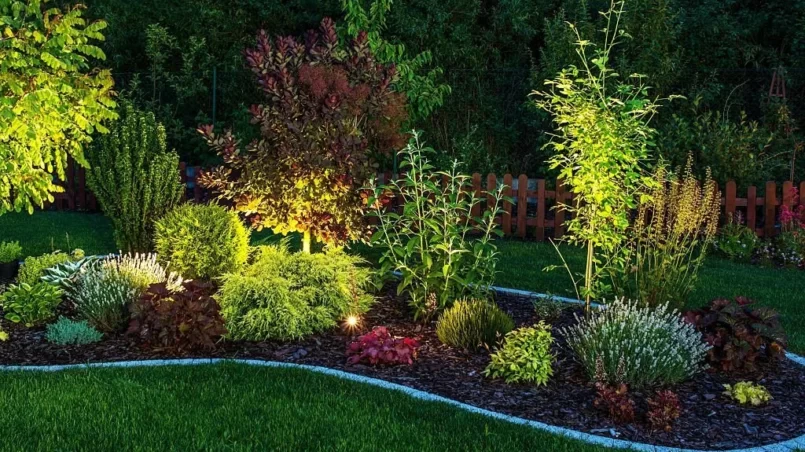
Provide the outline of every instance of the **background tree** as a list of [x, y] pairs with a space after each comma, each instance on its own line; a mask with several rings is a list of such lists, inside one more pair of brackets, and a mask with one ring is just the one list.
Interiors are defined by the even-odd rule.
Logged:
[[107, 25], [102, 21], [87, 23], [82, 16], [83, 6], [79, 5], [63, 11], [44, 7], [48, 0], [0, 0], [0, 124], [0, 213], [25, 210], [32, 212], [34, 207], [41, 207], [46, 200], [53, 200], [52, 194], [64, 190], [54, 183], [53, 174], [63, 179], [68, 155], [72, 156], [80, 165], [87, 166], [82, 149], [96, 132], [107, 133], [104, 123], [116, 117], [112, 95], [113, 81], [109, 71], [90, 71], [90, 58], [105, 60], [105, 54], [93, 43], [105, 39], [101, 32]]
[[116, 243], [121, 250], [129, 252], [148, 252], [153, 246], [154, 221], [162, 217], [181, 201], [184, 187], [181, 183], [178, 171], [179, 158], [175, 152], [166, 152], [166, 129], [156, 121], [153, 113], [140, 112], [127, 103], [121, 113], [121, 117], [111, 133], [101, 137], [88, 149], [87, 158], [91, 166], [87, 174], [87, 181], [106, 215], [113, 223]]
[[303, 250], [310, 252], [311, 237], [329, 244], [340, 244], [366, 236], [365, 202], [360, 195], [360, 189], [376, 172], [374, 159], [406, 144], [400, 130], [407, 117], [405, 95], [392, 88], [397, 74], [395, 66], [378, 63], [372, 53], [365, 33], [360, 33], [352, 42], [340, 42], [333, 20], [323, 19], [319, 32], [309, 31], [303, 42], [287, 37], [271, 41], [264, 31], [258, 35], [257, 47], [246, 51], [247, 60], [265, 96], [265, 103], [251, 107], [253, 122], [260, 126], [260, 139], [253, 140], [244, 150], [231, 132], [217, 136], [209, 125], [200, 129], [211, 145], [218, 151], [226, 164], [202, 176], [202, 183], [216, 191], [237, 210], [247, 215], [258, 230], [267, 227], [278, 233], [299, 232], [303, 234]]

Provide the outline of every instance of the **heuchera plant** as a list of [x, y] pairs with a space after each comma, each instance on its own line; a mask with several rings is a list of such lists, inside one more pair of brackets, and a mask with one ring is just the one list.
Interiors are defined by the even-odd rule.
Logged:
[[668, 432], [672, 430], [674, 422], [680, 417], [681, 411], [681, 406], [677, 394], [669, 390], [663, 390], [657, 392], [654, 397], [647, 399], [649, 409], [647, 413], [647, 420], [654, 430], [664, 430]]
[[137, 336], [144, 345], [157, 348], [175, 349], [183, 351], [201, 348], [213, 349], [217, 340], [227, 332], [216, 301], [212, 297], [216, 287], [208, 282], [188, 281], [182, 285], [182, 290], [174, 291], [169, 290], [166, 283], [153, 284], [148, 289], [131, 308], [132, 312], [128, 333]]
[[629, 394], [627, 385], [623, 384], [612, 386], [600, 382], [596, 384], [597, 394], [594, 403], [595, 407], [604, 411], [616, 422], [621, 423], [629, 423], [633, 421], [635, 417], [635, 402]]
[[745, 297], [736, 297], [735, 300], [719, 299], [713, 300], [710, 306], [686, 313], [685, 319], [692, 324], [702, 333], [705, 341], [712, 346], [707, 355], [709, 364], [716, 369], [724, 371], [733, 371], [741, 369], [754, 372], [758, 360], [781, 360], [785, 357], [786, 337], [777, 312], [765, 307], [752, 308], [753, 301]]
[[264, 30], [257, 35], [257, 47], [246, 51], [246, 58], [265, 96], [263, 104], [251, 106], [252, 122], [260, 127], [261, 138], [251, 142], [244, 150], [231, 132], [217, 135], [211, 126], [203, 126], [199, 130], [224, 160], [225, 165], [203, 175], [200, 183], [216, 191], [238, 211], [247, 215], [258, 230], [267, 227], [278, 233], [299, 232], [303, 234], [303, 249], [309, 252], [311, 237], [326, 243], [339, 245], [347, 241], [366, 237], [368, 230], [360, 189], [376, 174], [375, 157], [403, 147], [406, 138], [399, 132], [407, 117], [406, 96], [392, 88], [397, 76], [396, 66], [379, 64], [370, 50], [365, 33], [359, 33], [350, 43], [339, 40], [333, 20], [325, 17], [318, 32], [309, 31], [302, 42], [288, 36], [271, 40]]
[[386, 327], [379, 326], [374, 328], [371, 332], [359, 337], [357, 341], [351, 343], [347, 348], [348, 364], [367, 363], [373, 365], [379, 365], [412, 364], [417, 355], [417, 351], [420, 345], [414, 338], [395, 338], [391, 336]]

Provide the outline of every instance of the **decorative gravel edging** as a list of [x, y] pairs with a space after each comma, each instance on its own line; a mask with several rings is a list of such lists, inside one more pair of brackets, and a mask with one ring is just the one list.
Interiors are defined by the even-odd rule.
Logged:
[[[619, 448], [650, 452], [710, 452], [701, 450], [685, 449], [641, 443], [595, 435], [488, 410], [424, 391], [383, 380], [320, 366], [253, 359], [207, 358], [203, 359], [178, 359], [123, 361], [100, 363], [22, 366], [8, 365], [0, 366], [0, 371], [27, 371], [54, 372], [73, 369], [106, 368], [207, 365], [221, 363], [234, 363], [262, 367], [300, 369], [400, 392], [416, 399], [444, 403], [472, 413], [532, 428], [590, 444], [610, 448]], [[722, 452], [753, 452], [805, 450], [805, 434], [783, 442], [762, 446], [740, 449], [723, 450]], [[491, 287], [496, 292], [520, 297], [539, 298], [552, 298], [558, 301], [573, 304], [584, 304], [580, 300], [500, 287]], [[787, 358], [801, 366], [805, 366], [805, 358], [792, 353], [787, 353]], [[593, 307], [602, 308], [606, 306], [593, 303]]]
[[[707, 452], [653, 445], [603, 437], [495, 412], [470, 405], [430, 393], [382, 380], [324, 367], [282, 362], [247, 359], [228, 359], [210, 358], [208, 359], [179, 359], [131, 361], [62, 365], [34, 366], [0, 366], [0, 371], [53, 372], [75, 369], [104, 368], [123, 368], [169, 366], [192, 366], [225, 363], [233, 363], [260, 367], [300, 369], [399, 392], [420, 400], [444, 403], [472, 413], [532, 428], [590, 444], [610, 448], [619, 448], [649, 452]], [[786, 452], [805, 448], [805, 435], [779, 443], [744, 449], [734, 449], [720, 452], [768, 452], [773, 451]], [[789, 358], [800, 364], [805, 363], [805, 358], [789, 353]]]

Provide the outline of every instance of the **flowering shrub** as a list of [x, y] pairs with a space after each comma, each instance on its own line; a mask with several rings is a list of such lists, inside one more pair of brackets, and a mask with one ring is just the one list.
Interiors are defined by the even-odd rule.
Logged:
[[131, 307], [131, 319], [129, 324], [128, 333], [134, 335], [146, 346], [187, 351], [200, 348], [213, 349], [217, 340], [227, 333], [220, 313], [218, 304], [212, 297], [215, 291], [215, 286], [209, 283], [189, 281], [183, 283], [179, 290], [172, 291], [166, 283], [153, 284], [147, 290]]
[[301, 232], [304, 236], [304, 250], [309, 251], [311, 237], [329, 244], [339, 244], [368, 236], [368, 226], [359, 189], [375, 176], [374, 158], [400, 148], [404, 143], [401, 127], [407, 117], [405, 94], [396, 92], [393, 85], [398, 76], [395, 66], [378, 63], [368, 43], [366, 33], [360, 33], [352, 40], [340, 40], [333, 21], [325, 17], [318, 32], [308, 32], [303, 42], [292, 37], [282, 37], [272, 41], [264, 30], [257, 35], [257, 47], [246, 51], [247, 64], [252, 69], [265, 96], [264, 103], [251, 107], [252, 122], [258, 125], [262, 136], [242, 150], [237, 139], [229, 132], [218, 136], [209, 125], [199, 130], [223, 159], [225, 165], [201, 176], [201, 183], [220, 193], [221, 198], [231, 201], [236, 211], [246, 214], [258, 230], [267, 227], [276, 233]]
[[87, 320], [93, 326], [103, 332], [115, 332], [123, 327], [128, 318], [127, 306], [135, 300], [143, 291], [130, 280], [119, 273], [106, 269], [101, 265], [90, 267], [80, 278], [72, 298], [80, 315]]
[[594, 402], [595, 407], [608, 413], [609, 417], [619, 423], [628, 423], [633, 421], [635, 417], [635, 402], [629, 394], [627, 385], [622, 383], [615, 386], [611, 386], [600, 382], [595, 384], [597, 392]]
[[673, 384], [685, 380], [703, 369], [708, 346], [703, 342], [701, 334], [675, 311], [670, 311], [666, 304], [656, 308], [642, 307], [622, 299], [616, 299], [613, 303], [583, 319], [577, 318], [578, 324], [559, 330], [567, 340], [568, 345], [592, 378], [600, 382], [616, 385], [623, 383], [636, 387], [660, 384]]
[[674, 423], [681, 415], [681, 406], [677, 394], [669, 390], [658, 391], [653, 397], [647, 400], [648, 406], [647, 419], [652, 428], [656, 430], [660, 430], [671, 431]]
[[[805, 205], [800, 204], [793, 208], [783, 203], [780, 208], [779, 220], [781, 224], [783, 231], [791, 231], [805, 228]], [[791, 199], [799, 199], [799, 191], [793, 186], [788, 194]]]
[[474, 350], [481, 346], [491, 346], [501, 337], [511, 331], [514, 327], [514, 321], [495, 304], [485, 299], [477, 299], [475, 300], [460, 300], [455, 302], [452, 307], [444, 311], [437, 324], [436, 331], [439, 338], [445, 344], [470, 350]]
[[742, 381], [732, 386], [728, 384], [724, 385], [725, 390], [723, 394], [737, 401], [741, 404], [750, 404], [754, 406], [758, 406], [766, 403], [772, 399], [772, 397], [765, 387], [752, 383], [753, 382]]
[[115, 256], [105, 259], [101, 263], [105, 271], [116, 273], [130, 281], [132, 285], [138, 289], [142, 294], [150, 285], [160, 283], [166, 283], [170, 289], [175, 289], [180, 287], [182, 283], [182, 278], [173, 272], [168, 272], [163, 266], [158, 263], [156, 254], [152, 253], [138, 253], [132, 254], [128, 254]]
[[550, 352], [550, 348], [554, 340], [551, 331], [551, 327], [543, 322], [541, 322], [533, 327], [526, 327], [515, 330], [507, 334], [501, 347], [491, 355], [491, 362], [484, 371], [484, 375], [493, 378], [504, 378], [507, 383], [530, 382], [544, 386], [553, 374], [552, 364], [555, 358]]
[[347, 348], [348, 364], [367, 363], [373, 365], [385, 365], [406, 364], [411, 365], [416, 357], [419, 344], [415, 339], [407, 338], [395, 338], [391, 336], [386, 327], [376, 327], [370, 332], [359, 337], [357, 341], [351, 343]]
[[[499, 186], [494, 192], [476, 194], [469, 176], [459, 173], [456, 164], [448, 172], [435, 172], [425, 156], [434, 150], [424, 147], [416, 132], [407, 147], [400, 152], [404, 177], [380, 188], [370, 184], [371, 196], [368, 200], [371, 216], [378, 218], [377, 231], [372, 238], [372, 245], [383, 249], [380, 272], [385, 275], [397, 270], [402, 275], [397, 290], [408, 294], [416, 317], [428, 318], [458, 298], [486, 298], [494, 278], [498, 255], [497, 248], [492, 239], [503, 234], [496, 226], [495, 219], [500, 212], [503, 186]], [[481, 217], [474, 218], [471, 211], [485, 200], [488, 204]], [[395, 196], [403, 207], [399, 212], [386, 206], [390, 198]]]
[[761, 360], [781, 360], [785, 357], [786, 337], [779, 320], [778, 312], [765, 307], [752, 308], [753, 301], [743, 297], [736, 297], [736, 300], [719, 299], [713, 300], [709, 307], [687, 312], [685, 318], [703, 334], [704, 339], [710, 346], [707, 355], [708, 361], [712, 367], [724, 371], [732, 371], [740, 369], [751, 371], [756, 370], [756, 363]]
[[713, 246], [716, 252], [729, 259], [740, 261], [747, 261], [752, 258], [759, 245], [760, 241], [755, 232], [742, 223], [742, 216], [739, 212], [735, 217], [730, 217], [728, 223], [721, 228], [718, 235], [713, 242]]

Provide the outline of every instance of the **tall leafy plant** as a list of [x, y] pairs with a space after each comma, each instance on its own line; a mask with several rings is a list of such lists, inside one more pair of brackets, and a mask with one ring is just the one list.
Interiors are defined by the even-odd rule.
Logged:
[[392, 8], [393, 0], [372, 0], [368, 10], [364, 6], [364, 0], [341, 0], [342, 9], [345, 13], [346, 29], [349, 36], [356, 37], [362, 32], [366, 33], [368, 44], [378, 61], [385, 64], [394, 64], [399, 74], [396, 84], [398, 90], [406, 93], [409, 101], [408, 106], [411, 121], [426, 119], [436, 109], [443, 105], [445, 97], [451, 93], [451, 86], [442, 82], [443, 70], [440, 66], [431, 67], [434, 58], [429, 50], [425, 50], [413, 56], [408, 55], [405, 45], [401, 43], [393, 43], [383, 38], [382, 33], [386, 29], [387, 14]]
[[55, 182], [53, 175], [64, 180], [68, 154], [83, 166], [87, 166], [82, 147], [91, 141], [93, 132], [108, 132], [104, 124], [116, 117], [112, 95], [113, 81], [109, 71], [91, 71], [91, 59], [103, 60], [106, 56], [94, 43], [105, 39], [101, 32], [107, 25], [102, 21], [87, 23], [82, 16], [83, 6], [75, 6], [63, 12], [56, 8], [46, 8], [47, 0], [1, 0], [0, 8], [0, 90], [3, 94], [0, 104], [0, 213], [25, 210], [32, 212], [33, 208], [53, 199], [52, 194], [65, 190]]
[[648, 124], [658, 108], [657, 100], [649, 99], [648, 88], [637, 74], [625, 79], [611, 69], [610, 56], [617, 45], [628, 36], [619, 26], [625, 2], [612, 0], [609, 11], [602, 13], [607, 20], [603, 46], [596, 47], [576, 31], [576, 50], [581, 66], [572, 65], [561, 71], [555, 79], [546, 81], [547, 91], [535, 91], [537, 106], [552, 115], [557, 132], [547, 146], [555, 152], [548, 161], [551, 168], [559, 170], [559, 175], [574, 194], [572, 203], [560, 206], [573, 214], [567, 225], [567, 238], [570, 243], [586, 245], [587, 251], [582, 293], [589, 311], [590, 299], [600, 294], [602, 276], [606, 265], [600, 253], [610, 253], [624, 241], [629, 224], [631, 210], [636, 207], [643, 186], [651, 183], [651, 179], [641, 174], [641, 164], [649, 155], [655, 132]]
[[178, 171], [178, 154], [166, 150], [165, 128], [156, 121], [152, 113], [139, 111], [127, 104], [121, 112], [121, 118], [112, 133], [102, 137], [92, 146], [86, 156], [92, 168], [87, 174], [87, 181], [106, 215], [112, 220], [117, 245], [122, 250], [133, 252], [148, 251], [153, 247], [153, 222], [162, 217], [181, 201], [183, 190]]
[[[377, 230], [371, 240], [372, 245], [384, 250], [380, 260], [381, 272], [386, 275], [394, 271], [401, 272], [401, 281], [397, 288], [398, 293], [408, 293], [416, 317], [428, 317], [447, 306], [460, 297], [486, 297], [494, 278], [498, 252], [492, 239], [503, 234], [496, 226], [495, 218], [502, 212], [500, 205], [504, 188], [501, 184], [494, 192], [475, 193], [470, 176], [459, 173], [456, 161], [450, 171], [436, 172], [425, 155], [435, 152], [424, 146], [417, 132], [406, 147], [400, 152], [403, 177], [379, 188], [370, 183], [369, 215], [378, 219]], [[485, 199], [486, 205], [481, 216], [473, 216], [473, 210], [480, 209]], [[400, 211], [388, 206], [394, 198], [400, 203]]]
[[333, 20], [324, 19], [318, 32], [308, 32], [303, 42], [288, 36], [271, 41], [264, 30], [257, 37], [257, 47], [246, 51], [248, 64], [254, 73], [265, 96], [264, 102], [251, 108], [254, 123], [260, 126], [261, 139], [252, 141], [243, 151], [233, 133], [215, 134], [210, 126], [201, 127], [202, 133], [223, 158], [225, 165], [202, 176], [202, 183], [220, 193], [220, 197], [232, 203], [234, 209], [247, 215], [258, 230], [267, 227], [278, 233], [298, 232], [303, 234], [303, 249], [309, 253], [311, 238], [337, 245], [365, 236], [368, 230], [359, 188], [375, 175], [374, 157], [401, 147], [405, 141], [400, 129], [407, 116], [405, 95], [392, 88], [398, 73], [393, 65], [379, 63], [371, 51], [366, 33], [361, 33], [351, 42], [340, 42]]

